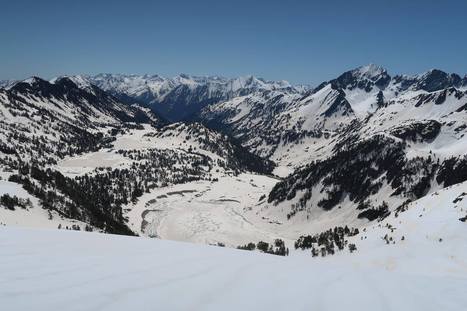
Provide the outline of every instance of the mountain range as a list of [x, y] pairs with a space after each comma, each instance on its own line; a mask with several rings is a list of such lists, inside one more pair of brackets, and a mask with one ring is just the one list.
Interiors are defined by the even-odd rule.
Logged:
[[156, 75], [142, 75], [100, 74], [86, 77], [90, 82], [110, 93], [124, 102], [131, 103], [139, 103], [150, 107], [171, 122], [184, 120], [208, 105], [258, 91], [271, 90], [281, 90], [289, 92], [297, 92], [298, 90], [285, 81], [269, 81], [251, 76], [235, 78], [189, 76], [184, 74], [171, 78], [166, 78]]
[[[269, 81], [251, 76], [242, 78], [200, 77], [181, 75], [169, 79], [156, 75], [99, 74], [94, 76], [63, 76], [48, 81], [35, 77], [22, 81], [8, 81], [0, 83], [0, 173], [1, 197], [0, 222], [6, 224], [22, 224], [146, 236], [210, 244], [247, 247], [249, 242], [282, 240], [287, 246], [300, 245], [307, 234], [324, 234], [333, 228], [355, 228], [344, 234], [350, 235], [404, 212], [415, 202], [467, 180], [467, 77], [436, 70], [417, 75], [391, 75], [382, 67], [370, 64], [346, 72], [315, 87], [296, 87], [284, 81]], [[465, 216], [460, 210], [456, 223]], [[329, 242], [338, 248], [340, 241]]]

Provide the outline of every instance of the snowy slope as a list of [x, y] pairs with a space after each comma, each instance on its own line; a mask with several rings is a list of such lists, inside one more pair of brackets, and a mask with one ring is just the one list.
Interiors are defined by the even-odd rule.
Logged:
[[[367, 225], [366, 230], [358, 236], [353, 237], [348, 241], [355, 242], [362, 254], [374, 252], [386, 253], [396, 259], [405, 253], [409, 253], [414, 249], [419, 257], [411, 259], [415, 265], [418, 258], [428, 258], [434, 256], [449, 258], [451, 264], [441, 265], [437, 268], [424, 266], [423, 262], [419, 262], [420, 268], [430, 270], [434, 273], [439, 273], [448, 266], [455, 272], [466, 268], [467, 252], [461, 245], [465, 245], [467, 229], [467, 182], [463, 182], [432, 193], [418, 200], [408, 204], [380, 222]], [[389, 240], [388, 244], [383, 238], [387, 235]]]
[[[441, 191], [433, 198], [423, 199], [409, 206], [408, 210], [387, 221], [394, 227], [394, 234], [383, 222], [352, 238], [357, 242], [358, 252], [351, 254], [347, 251], [323, 258], [312, 258], [306, 252], [295, 251], [288, 257], [266, 255], [253, 252], [159, 240], [78, 232], [24, 229], [0, 227], [0, 245], [2, 252], [0, 259], [0, 298], [3, 307], [11, 311], [28, 309], [43, 310], [61, 309], [74, 310], [126, 310], [130, 309], [147, 310], [300, 310], [337, 310], [463, 310], [466, 303], [467, 273], [466, 248], [467, 224], [456, 219], [467, 212], [467, 197], [456, 203], [451, 203], [463, 192], [467, 191], [466, 183]], [[382, 237], [389, 232], [396, 244], [387, 244]]]
[[78, 226], [84, 230], [87, 224], [81, 221], [67, 218], [60, 214], [54, 210], [47, 210], [42, 207], [38, 199], [30, 194], [25, 190], [19, 184], [2, 180], [0, 180], [0, 197], [5, 194], [12, 196], [15, 196], [23, 200], [29, 200], [30, 204], [24, 208], [17, 207], [14, 211], [0, 206], [0, 225], [28, 227], [35, 228], [45, 228], [56, 229], [60, 227], [64, 229], [68, 228], [70, 229], [74, 226]]

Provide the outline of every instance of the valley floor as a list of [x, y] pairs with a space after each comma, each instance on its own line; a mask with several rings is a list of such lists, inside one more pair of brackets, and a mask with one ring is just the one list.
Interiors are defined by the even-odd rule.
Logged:
[[130, 204], [126, 210], [126, 215], [129, 219], [129, 225], [132, 230], [147, 236], [165, 239], [210, 244], [221, 243], [236, 247], [252, 241], [256, 242], [260, 240], [270, 241], [274, 239], [274, 226], [266, 220], [255, 214], [262, 202], [267, 201], [266, 195], [278, 180], [265, 176], [245, 173], [238, 176], [219, 176], [217, 181], [198, 181], [159, 188], [143, 195], [135, 205]]
[[434, 252], [423, 258], [416, 247], [408, 249], [394, 248], [391, 253], [379, 248], [350, 255], [342, 254], [331, 257], [315, 258], [299, 252], [287, 257], [283, 257], [218, 247], [152, 239], [109, 235], [71, 231], [1, 227], [0, 232], [0, 299], [3, 310], [251, 310], [463, 310], [467, 304], [467, 266], [464, 258], [451, 259], [442, 252]]

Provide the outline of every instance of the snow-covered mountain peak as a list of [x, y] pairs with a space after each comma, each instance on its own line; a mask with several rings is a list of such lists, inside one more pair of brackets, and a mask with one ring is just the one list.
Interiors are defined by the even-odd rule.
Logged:
[[370, 64], [363, 66], [360, 67], [354, 70], [355, 74], [361, 76], [359, 77], [364, 77], [373, 81], [374, 81], [378, 80], [381, 76], [386, 75], [387, 75], [387, 70], [385, 69], [381, 66], [371, 63]]
[[28, 78], [18, 82], [19, 83], [23, 83], [28, 84], [32, 86], [33, 85], [41, 84], [47, 81], [37, 76], [32, 76]]
[[40, 93], [47, 92], [47, 94], [50, 90], [50, 85], [51, 85], [48, 81], [36, 76], [32, 76], [32, 77], [17, 82], [11, 85], [9, 89], [15, 92], [23, 93], [30, 92], [42, 92]]
[[47, 97], [52, 96], [58, 98], [62, 98], [67, 95], [82, 93], [81, 95], [87, 94], [94, 95], [99, 92], [104, 93], [103, 91], [94, 86], [85, 78], [81, 76], [62, 76], [54, 78], [48, 81], [39, 77], [34, 76], [16, 83], [11, 88], [11, 90], [21, 93], [36, 92], [35, 95], [39, 95]]
[[75, 92], [84, 91], [93, 95], [97, 88], [85, 77], [78, 75], [74, 76], [62, 76], [54, 78], [49, 81], [36, 76], [33, 76], [24, 80], [11, 83], [8, 89], [19, 92], [41, 92], [40, 94], [47, 96], [50, 95], [57, 96], [61, 96], [65, 94], [67, 90], [71, 90]]
[[0, 88], [5, 88], [7, 89], [16, 83], [18, 81], [12, 80], [0, 80]]
[[417, 76], [418, 81], [416, 85], [416, 89], [422, 89], [426, 91], [431, 92], [450, 87], [454, 86], [459, 86], [462, 80], [460, 76], [454, 73], [447, 73], [443, 71], [436, 69], [432, 69], [421, 75]]
[[438, 69], [432, 69], [423, 73], [414, 75], [398, 75], [393, 78], [392, 84], [396, 86], [399, 91], [420, 91], [433, 92], [452, 87], [459, 88], [467, 86], [467, 77], [462, 78], [461, 76], [455, 73], [448, 73]]
[[90, 81], [85, 76], [79, 75], [66, 76], [68, 75], [64, 76], [62, 76], [54, 78], [55, 79], [50, 80], [50, 82], [55, 84], [55, 83], [59, 82], [64, 79], [67, 79], [71, 81], [79, 87], [82, 88], [86, 88], [92, 85]]
[[276, 90], [290, 88], [292, 87], [289, 82], [283, 80], [281, 81], [268, 81], [262, 78], [260, 78], [250, 75], [248, 75], [229, 80], [229, 83], [232, 91], [237, 91], [241, 89], [246, 89], [262, 91], [268, 90]]
[[391, 78], [387, 72], [383, 67], [372, 64], [364, 66], [345, 72], [337, 78], [330, 81], [330, 82], [335, 89], [341, 88], [350, 90], [359, 89], [363, 90], [368, 93], [375, 89], [375, 86], [378, 89], [384, 89], [388, 85], [391, 80]]

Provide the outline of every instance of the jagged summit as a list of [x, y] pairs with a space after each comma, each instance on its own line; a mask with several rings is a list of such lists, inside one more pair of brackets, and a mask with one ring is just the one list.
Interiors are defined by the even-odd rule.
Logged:
[[[87, 81], [77, 76], [64, 76], [53, 79], [50, 81], [34, 76], [14, 84], [10, 89], [12, 92], [27, 93], [32, 93], [46, 97], [64, 98], [67, 94], [69, 96], [72, 94], [76, 95], [79, 93], [86, 98], [86, 93], [93, 93], [94, 96], [93, 86]], [[98, 87], [94, 87], [96, 91]], [[104, 93], [102, 89], [100, 93]]]
[[425, 73], [417, 76], [417, 80], [416, 86], [415, 84], [416, 89], [422, 89], [426, 91], [431, 92], [450, 87], [457, 87], [461, 85], [462, 79], [458, 74], [452, 73], [447, 73], [441, 70], [435, 69], [431, 69]]
[[423, 73], [414, 75], [398, 75], [394, 77], [392, 83], [398, 86], [402, 91], [409, 90], [422, 90], [428, 92], [433, 92], [452, 87], [458, 88], [462, 87], [467, 86], [467, 75], [463, 78], [459, 75], [455, 73], [448, 73], [444, 71], [437, 69], [431, 69]]
[[382, 75], [383, 75], [387, 74], [387, 70], [381, 66], [371, 63], [370, 64], [363, 66], [356, 68], [358, 69], [352, 70], [357, 74], [358, 74], [362, 77], [369, 78], [367, 79], [373, 80], [377, 79]]
[[62, 76], [51, 79], [49, 82], [53, 84], [60, 84], [67, 83], [71, 82], [79, 88], [84, 89], [88, 89], [88, 90], [92, 89], [93, 85], [86, 76], [80, 75], [70, 75], [72, 76], [64, 75], [66, 76]]
[[374, 86], [380, 89], [384, 89], [390, 82], [391, 78], [387, 72], [383, 67], [372, 64], [360, 67], [346, 72], [337, 78], [329, 82], [336, 88], [349, 89], [353, 89], [358, 88], [370, 92]]

